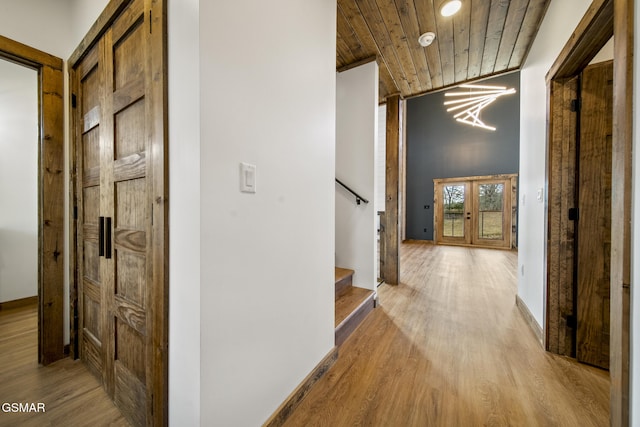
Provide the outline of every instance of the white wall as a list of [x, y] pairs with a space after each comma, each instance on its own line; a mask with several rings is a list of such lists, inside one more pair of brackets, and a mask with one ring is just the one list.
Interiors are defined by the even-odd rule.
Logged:
[[[336, 4], [334, 0], [279, 0], [272, 2], [242, 0], [231, 2], [200, 2], [200, 33], [201, 283], [201, 421], [203, 425], [261, 425], [334, 346], [334, 273], [335, 71]], [[239, 162], [247, 162], [257, 165], [256, 194], [239, 192]]]
[[[375, 225], [377, 234], [376, 239], [378, 243], [376, 250], [376, 282], [381, 277], [380, 270], [380, 262], [379, 243], [381, 235], [378, 231], [380, 229], [380, 221], [381, 217], [376, 213], [381, 211], [384, 212], [386, 208], [385, 204], [386, 192], [386, 103], [378, 106], [378, 134], [376, 144], [376, 157], [375, 176], [376, 188], [375, 192], [374, 207], [376, 214]], [[404, 230], [404, 220], [401, 216], [402, 227]]]
[[62, 58], [66, 60], [73, 52], [102, 12], [110, 0], [65, 0], [70, 3], [70, 11], [73, 24], [70, 29], [71, 33], [72, 43], [68, 52]]
[[375, 168], [376, 190], [376, 194], [374, 206], [376, 211], [384, 211], [386, 207], [385, 205], [386, 189], [386, 104], [383, 104], [378, 107], [378, 131], [376, 145], [376, 164]]
[[[553, 0], [550, 5], [521, 73], [520, 114], [520, 180], [518, 277], [518, 295], [528, 307], [538, 323], [543, 327], [546, 285], [545, 213], [547, 208], [547, 201], [545, 175], [546, 157], [546, 117], [547, 105], [545, 76], [579, 21], [590, 4], [591, 0]], [[538, 189], [544, 189], [543, 202], [539, 202], [536, 197]]]
[[74, 44], [72, 29], [71, 14], [71, 0], [58, 0], [54, 1], [40, 0], [0, 0], [0, 35], [10, 38], [61, 58], [66, 59]]
[[375, 61], [337, 74], [336, 103], [336, 150], [335, 173], [337, 178], [370, 202], [357, 205], [355, 197], [341, 186], [335, 185], [335, 262], [336, 266], [355, 270], [353, 281], [355, 286], [374, 290], [376, 285], [376, 255], [377, 215], [376, 208], [378, 191], [375, 176], [375, 167], [377, 163], [378, 127], [378, 66]]
[[169, 142], [170, 197], [169, 210], [170, 248], [169, 275], [169, 426], [200, 426], [200, 299], [201, 291], [200, 268], [200, 117], [199, 0], [169, 0], [168, 10]]
[[0, 59], [0, 238], [0, 303], [38, 295], [38, 233], [37, 190], [38, 136], [38, 104], [37, 71]]
[[614, 52], [614, 40], [612, 36], [611, 38], [596, 55], [590, 62], [590, 65], [614, 59], [613, 58]]

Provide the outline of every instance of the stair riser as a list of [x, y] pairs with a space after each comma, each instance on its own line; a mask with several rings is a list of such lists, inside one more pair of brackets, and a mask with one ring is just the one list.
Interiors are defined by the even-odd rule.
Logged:
[[347, 276], [335, 283], [335, 298], [336, 300], [341, 296], [345, 294], [352, 285], [352, 275]]
[[339, 347], [364, 320], [368, 314], [372, 311], [375, 306], [375, 302], [374, 295], [372, 295], [366, 300], [346, 319], [335, 329], [335, 345]]

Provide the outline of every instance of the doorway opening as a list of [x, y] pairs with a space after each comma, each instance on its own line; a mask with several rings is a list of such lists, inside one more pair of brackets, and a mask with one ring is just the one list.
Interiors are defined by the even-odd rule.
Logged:
[[576, 147], [577, 132], [567, 131], [569, 124], [575, 129], [576, 113], [571, 111], [572, 100], [577, 98], [577, 77], [615, 33], [615, 46], [613, 56], [611, 170], [610, 290], [609, 347], [611, 425], [629, 425], [630, 296], [631, 242], [630, 238], [632, 174], [631, 153], [632, 149], [633, 45], [634, 24], [634, 2], [626, 0], [596, 0], [591, 5], [547, 74], [549, 116], [547, 145], [548, 161], [547, 180], [549, 197], [546, 224], [548, 235], [546, 248], [547, 280], [545, 327], [545, 348], [551, 352], [570, 355], [572, 350], [572, 325], [575, 320], [573, 309], [573, 285], [574, 229], [575, 213], [568, 210], [576, 208], [575, 181], [575, 155], [571, 155], [570, 147]]
[[38, 290], [37, 284], [38, 240], [37, 213], [37, 155], [38, 127], [37, 74], [36, 70], [0, 58], [0, 148], [0, 198], [2, 205], [0, 212], [0, 310], [22, 306], [36, 306]]
[[37, 168], [38, 254], [38, 362], [45, 365], [65, 357], [64, 344], [64, 226], [64, 150], [63, 63], [61, 59], [0, 35], [0, 58], [37, 70], [38, 87], [37, 91], [38, 107], [38, 164]]

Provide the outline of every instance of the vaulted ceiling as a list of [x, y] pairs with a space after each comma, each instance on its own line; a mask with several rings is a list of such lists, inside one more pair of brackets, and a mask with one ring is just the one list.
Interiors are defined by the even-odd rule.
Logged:
[[[379, 95], [381, 102], [390, 94], [400, 93], [405, 98], [520, 68], [530, 48], [550, 0], [463, 0], [461, 11], [451, 17], [442, 17], [439, 12], [440, 0], [337, 0], [337, 43], [336, 66], [339, 71], [350, 68], [371, 58], [375, 57], [379, 65]], [[429, 47], [422, 47], [418, 42], [419, 35], [429, 31], [436, 33], [435, 41]]]

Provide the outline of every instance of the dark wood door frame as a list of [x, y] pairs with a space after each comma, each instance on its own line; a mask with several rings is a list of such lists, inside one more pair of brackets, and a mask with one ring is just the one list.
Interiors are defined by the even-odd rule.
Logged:
[[64, 357], [63, 317], [64, 235], [64, 148], [63, 61], [59, 58], [0, 35], [0, 57], [37, 71], [38, 87], [38, 119], [39, 125], [38, 148], [38, 312], [38, 362], [46, 365]]
[[574, 198], [567, 190], [571, 165], [572, 150], [575, 146], [575, 134], [564, 130], [563, 121], [570, 120], [570, 102], [577, 87], [576, 77], [615, 33], [614, 55], [613, 110], [612, 208], [610, 370], [611, 381], [610, 418], [612, 426], [629, 426], [629, 378], [630, 350], [629, 343], [630, 321], [631, 214], [632, 174], [632, 118], [633, 76], [634, 0], [594, 0], [547, 74], [548, 104], [547, 174], [549, 201], [546, 221], [548, 233], [547, 248], [547, 286], [545, 336], [545, 345], [548, 351], [568, 355], [570, 342], [567, 338], [567, 308], [571, 300], [571, 280], [567, 280], [561, 267], [568, 264], [573, 252], [573, 225], [564, 219], [568, 212], [563, 209]]

